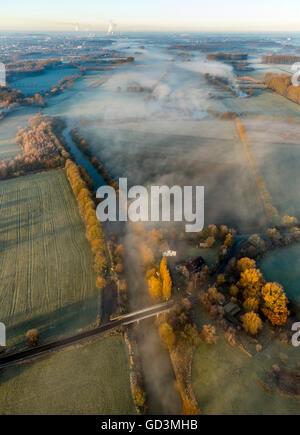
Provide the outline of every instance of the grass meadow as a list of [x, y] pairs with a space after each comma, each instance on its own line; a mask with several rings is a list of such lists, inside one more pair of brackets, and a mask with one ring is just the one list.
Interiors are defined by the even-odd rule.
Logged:
[[129, 364], [127, 348], [122, 336], [113, 336], [82, 347], [67, 348], [37, 361], [9, 368], [0, 374], [0, 414], [135, 414], [135, 409], [131, 394], [129, 379]]
[[[295, 369], [299, 359], [299, 350], [286, 344], [281, 343], [277, 340], [270, 340], [270, 332], [266, 326], [258, 338], [264, 349], [259, 354], [254, 351], [255, 345], [252, 345], [251, 351], [254, 356], [250, 357], [237, 347], [233, 347], [224, 340], [223, 331], [217, 327], [218, 344], [209, 345], [204, 342], [200, 343], [195, 352], [192, 369], [192, 386], [202, 414], [281, 414], [298, 415], [300, 411], [298, 398], [281, 395], [275, 385], [268, 380], [267, 373], [271, 371], [274, 364]], [[213, 323], [203, 308], [196, 308], [195, 313], [197, 322], [199, 326]]]

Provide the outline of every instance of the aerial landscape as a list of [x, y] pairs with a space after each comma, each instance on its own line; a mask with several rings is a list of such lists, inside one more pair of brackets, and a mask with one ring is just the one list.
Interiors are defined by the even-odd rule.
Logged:
[[[202, 2], [154, 2], [150, 8], [128, 0], [126, 15], [119, 0], [114, 7], [88, 0], [86, 16], [79, 1], [52, 2], [63, 9], [52, 13], [50, 3], [36, 11], [37, 1], [30, 0], [26, 11], [18, 0], [4, 7], [0, 31], [0, 415], [156, 415], [300, 415], [300, 179], [300, 30], [292, 24], [300, 6], [292, 0], [286, 1], [281, 27], [274, 24], [282, 11], [276, 3], [269, 22], [246, 25], [247, 6], [240, 5], [233, 20], [219, 11], [208, 27], [212, 7]], [[113, 217], [103, 218], [110, 197], [120, 205], [117, 210], [107, 207]], [[161, 194], [156, 216], [151, 196], [157, 187]], [[128, 188], [128, 200], [122, 210], [124, 179]], [[195, 191], [197, 203], [187, 199], [187, 193]], [[164, 209], [166, 198], [172, 211]], [[266, 9], [273, 2], [261, 1]], [[69, 18], [63, 14], [72, 5]], [[198, 229], [192, 217], [203, 224]]]

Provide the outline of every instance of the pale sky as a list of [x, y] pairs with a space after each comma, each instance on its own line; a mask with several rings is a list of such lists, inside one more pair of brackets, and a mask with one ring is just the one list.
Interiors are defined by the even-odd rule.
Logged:
[[0, 0], [0, 30], [53, 30], [73, 30], [75, 23], [79, 23], [81, 30], [105, 30], [110, 20], [117, 24], [117, 30], [144, 30], [217, 31], [300, 31], [300, 0], [294, 0], [155, 0], [47, 0]]

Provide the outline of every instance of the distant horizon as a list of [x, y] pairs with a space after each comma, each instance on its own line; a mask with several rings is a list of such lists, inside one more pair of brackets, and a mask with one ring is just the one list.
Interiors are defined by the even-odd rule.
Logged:
[[[160, 29], [152, 28], [146, 28], [136, 29], [128, 27], [120, 28], [114, 32], [113, 36], [120, 34], [131, 33], [169, 33], [192, 34], [210, 33], [215, 34], [287, 34], [287, 35], [300, 34], [300, 28], [297, 30], [282, 30], [248, 29], [244, 30], [236, 29], [200, 29], [196, 30], [184, 29], [170, 29], [164, 28]], [[103, 33], [107, 34], [107, 28], [95, 29], [81, 29], [77, 31], [73, 29], [47, 28], [0, 28], [0, 34], [7, 33], [75, 33], [79, 34], [94, 33]]]
[[92, 33], [99, 34], [103, 34], [108, 37], [116, 37], [128, 34], [158, 33], [173, 34], [187, 35], [198, 34], [215, 34], [230, 35], [234, 34], [243, 35], [253, 34], [266, 35], [288, 35], [286, 36], [300, 35], [300, 30], [293, 30], [289, 31], [283, 30], [219, 30], [186, 30], [182, 29], [174, 30], [161, 29], [127, 30], [122, 30], [120, 29], [113, 34], [108, 36], [106, 29], [100, 30], [79, 30], [79, 31], [64, 29], [66, 30], [46, 29], [19, 29], [15, 28], [9, 29], [0, 29], [0, 35], [9, 33], [38, 34], [61, 33], [82, 35]]
[[1, 5], [0, 32], [7, 31], [26, 31], [37, 32], [64, 31], [68, 32], [77, 29], [89, 32], [106, 31], [111, 22], [117, 32], [182, 32], [187, 33], [205, 32], [250, 33], [254, 32], [273, 33], [284, 32], [291, 33], [300, 32], [300, 24], [296, 17], [300, 15], [300, 3], [295, 0], [287, 0], [283, 3], [278, 0], [253, 0], [249, 2], [242, 2], [238, 0], [227, 0], [225, 5], [223, 0], [212, 0], [209, 4], [204, 0], [156, 0], [142, 4], [137, 0], [112, 0], [108, 3], [95, 0], [88, 0], [84, 2], [77, 0], [52, 0], [51, 4], [42, 0], [12, 0]]

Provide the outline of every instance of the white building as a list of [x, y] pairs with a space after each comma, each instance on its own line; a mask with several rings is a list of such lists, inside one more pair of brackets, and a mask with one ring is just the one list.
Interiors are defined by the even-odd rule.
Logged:
[[177, 252], [172, 250], [167, 250], [169, 251], [165, 251], [161, 254], [165, 257], [175, 257], [177, 254]]

